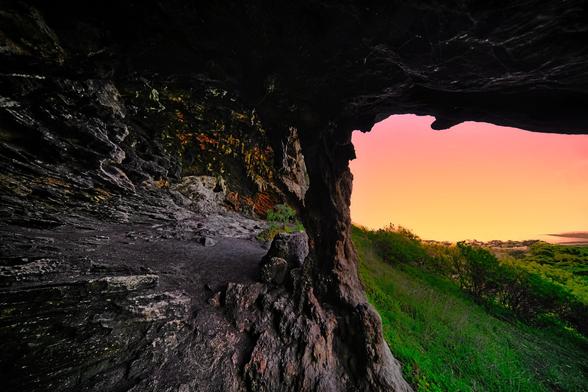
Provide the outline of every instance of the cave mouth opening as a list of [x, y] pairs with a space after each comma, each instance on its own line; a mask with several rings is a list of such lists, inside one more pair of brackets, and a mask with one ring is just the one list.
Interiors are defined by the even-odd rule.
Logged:
[[[576, 241], [570, 233], [587, 233], [588, 200], [585, 196], [588, 192], [588, 135], [572, 135], [535, 132], [485, 123], [465, 122], [443, 131], [430, 129], [435, 117], [407, 114], [391, 116], [375, 125], [369, 133], [355, 131], [352, 138], [357, 158], [349, 163], [354, 177], [351, 201], [351, 217], [353, 222], [371, 229], [377, 229], [391, 223], [408, 228], [424, 239], [451, 241], [474, 239], [485, 241], [540, 239], [551, 242]], [[549, 236], [566, 232], [567, 237]]]

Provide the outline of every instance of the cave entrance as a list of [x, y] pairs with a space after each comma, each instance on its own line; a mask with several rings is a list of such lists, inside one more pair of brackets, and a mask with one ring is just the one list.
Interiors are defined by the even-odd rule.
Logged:
[[353, 222], [374, 229], [393, 223], [409, 228], [424, 239], [455, 241], [468, 239], [489, 240], [508, 240], [541, 239], [557, 242], [560, 237], [546, 236], [553, 233], [587, 232], [588, 208], [588, 135], [569, 135], [532, 132], [484, 123], [466, 122], [443, 131], [432, 130], [430, 126], [434, 120], [432, 116], [395, 115], [375, 124], [370, 133], [354, 132], [353, 139], [357, 157], [350, 165], [354, 180], [351, 202], [351, 215]]

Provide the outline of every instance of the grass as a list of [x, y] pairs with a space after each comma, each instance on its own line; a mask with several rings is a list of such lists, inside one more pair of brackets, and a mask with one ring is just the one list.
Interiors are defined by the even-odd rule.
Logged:
[[465, 294], [452, 282], [441, 277], [406, 264], [391, 265], [383, 261], [375, 252], [372, 243], [363, 230], [354, 227], [352, 237], [360, 259], [359, 272], [369, 300], [376, 307], [382, 318], [385, 338], [394, 354], [403, 364], [403, 371], [407, 380], [419, 391], [588, 391], [588, 344], [586, 339], [560, 328], [540, 329], [516, 321], [499, 319]]

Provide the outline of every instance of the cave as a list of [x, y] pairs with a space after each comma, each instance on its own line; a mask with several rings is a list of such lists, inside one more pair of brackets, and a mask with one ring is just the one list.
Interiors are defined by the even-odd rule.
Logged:
[[[434, 129], [445, 129], [465, 121], [480, 121], [543, 132], [587, 134], [586, 104], [588, 96], [588, 13], [585, 1], [547, 2], [535, 0], [524, 2], [417, 1], [367, 5], [354, 1], [264, 2], [200, 2], [150, 0], [100, 3], [3, 1], [0, 7], [0, 191], [1, 203], [0, 250], [0, 364], [4, 390], [55, 391], [268, 391], [411, 390], [383, 338], [379, 316], [366, 300], [357, 273], [355, 252], [349, 237], [352, 179], [348, 162], [355, 157], [351, 131], [364, 130], [392, 114], [432, 115]], [[244, 242], [243, 236], [259, 231], [259, 221], [272, 206], [287, 203], [297, 211], [308, 235], [309, 253], [283, 284], [261, 283], [256, 262], [267, 250]], [[220, 196], [230, 213], [220, 215], [209, 202]], [[219, 249], [246, 249], [245, 254], [217, 255]], [[190, 198], [195, 188], [204, 189], [210, 199]], [[220, 259], [230, 264], [215, 269]]]

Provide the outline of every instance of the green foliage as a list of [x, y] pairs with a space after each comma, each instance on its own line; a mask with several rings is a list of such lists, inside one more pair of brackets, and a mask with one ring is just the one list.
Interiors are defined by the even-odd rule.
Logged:
[[384, 229], [373, 231], [366, 230], [365, 233], [380, 258], [391, 264], [408, 263], [419, 265], [430, 271], [450, 279], [477, 301], [483, 303], [504, 315], [521, 319], [529, 323], [542, 324], [567, 324], [583, 334], [588, 334], [588, 282], [584, 273], [588, 260], [588, 252], [587, 248], [556, 245], [540, 242], [530, 245], [529, 252], [499, 259], [489, 250], [476, 244], [460, 242], [455, 245], [422, 242], [419, 237], [405, 228], [390, 225]]
[[388, 227], [374, 232], [370, 231], [368, 234], [380, 256], [386, 261], [392, 263], [403, 263], [417, 261], [421, 261], [426, 257], [426, 253], [420, 243], [420, 239], [409, 230], [400, 226], [389, 225]]
[[524, 261], [553, 267], [573, 274], [588, 285], [588, 246], [573, 246], [550, 244], [543, 242], [537, 242], [529, 247], [529, 250], [523, 259]]
[[[557, 322], [568, 323], [584, 334], [588, 334], [587, 324], [588, 316], [587, 307], [582, 296], [575, 295], [575, 291], [582, 293], [581, 289], [572, 290], [569, 284], [571, 279], [554, 279], [554, 276], [560, 278], [565, 271], [557, 273], [557, 269], [543, 266], [529, 261], [519, 260], [514, 258], [499, 260], [488, 250], [481, 247], [462, 243], [456, 244], [461, 256], [454, 260], [452, 274], [448, 275], [458, 282], [461, 288], [471, 294], [477, 299], [501, 306], [511, 311], [513, 315], [533, 323]], [[540, 251], [543, 257], [554, 257], [554, 250], [556, 246], [550, 246], [547, 253], [544, 248]], [[586, 289], [585, 285], [578, 285]]]
[[[586, 338], [573, 333], [559, 325], [538, 326], [526, 324], [511, 318], [498, 317], [485, 306], [475, 301], [473, 296], [463, 291], [456, 282], [453, 262], [463, 262], [459, 247], [439, 244], [421, 244], [429, 256], [421, 263], [404, 263], [384, 261], [372, 238], [372, 234], [355, 226], [352, 230], [352, 238], [359, 257], [359, 272], [369, 300], [376, 307], [382, 318], [385, 338], [394, 354], [402, 362], [404, 375], [417, 391], [573, 391], [588, 390], [588, 380], [585, 376], [585, 365], [588, 361], [588, 342]], [[496, 269], [496, 263], [485, 253], [476, 249], [467, 250], [470, 257], [477, 258], [476, 266], [502, 273], [512, 273], [511, 280], [519, 277], [520, 269]], [[496, 274], [494, 280], [507, 279]], [[444, 267], [437, 271], [436, 265]]]
[[[461, 242], [454, 246], [438, 244], [423, 244], [428, 256], [425, 263], [429, 271], [441, 274], [456, 282], [463, 290], [471, 294], [476, 299], [492, 306], [498, 306], [509, 312], [509, 316], [514, 316], [532, 323], [567, 323], [583, 334], [588, 334], [588, 284], [580, 274], [588, 260], [582, 256], [585, 249], [571, 250], [578, 258], [571, 262], [568, 257], [563, 269], [558, 260], [565, 259], [557, 255], [570, 253], [566, 246], [538, 243], [531, 246], [529, 251], [517, 256], [504, 256], [499, 259], [486, 248]], [[537, 262], [538, 257], [541, 263]]]
[[292, 223], [296, 222], [296, 211], [288, 205], [284, 204], [279, 204], [267, 212], [266, 218], [268, 222], [281, 223]]
[[477, 298], [489, 298], [497, 291], [500, 284], [499, 275], [500, 266], [498, 261], [494, 255], [485, 249], [475, 246], [469, 245], [460, 241], [457, 245], [461, 255], [455, 262], [456, 271], [461, 288], [469, 292]]
[[267, 212], [266, 219], [269, 223], [268, 227], [257, 236], [258, 239], [264, 241], [271, 241], [278, 233], [282, 232], [291, 233], [304, 231], [304, 227], [298, 218], [295, 210], [290, 206], [283, 204], [278, 204]]

